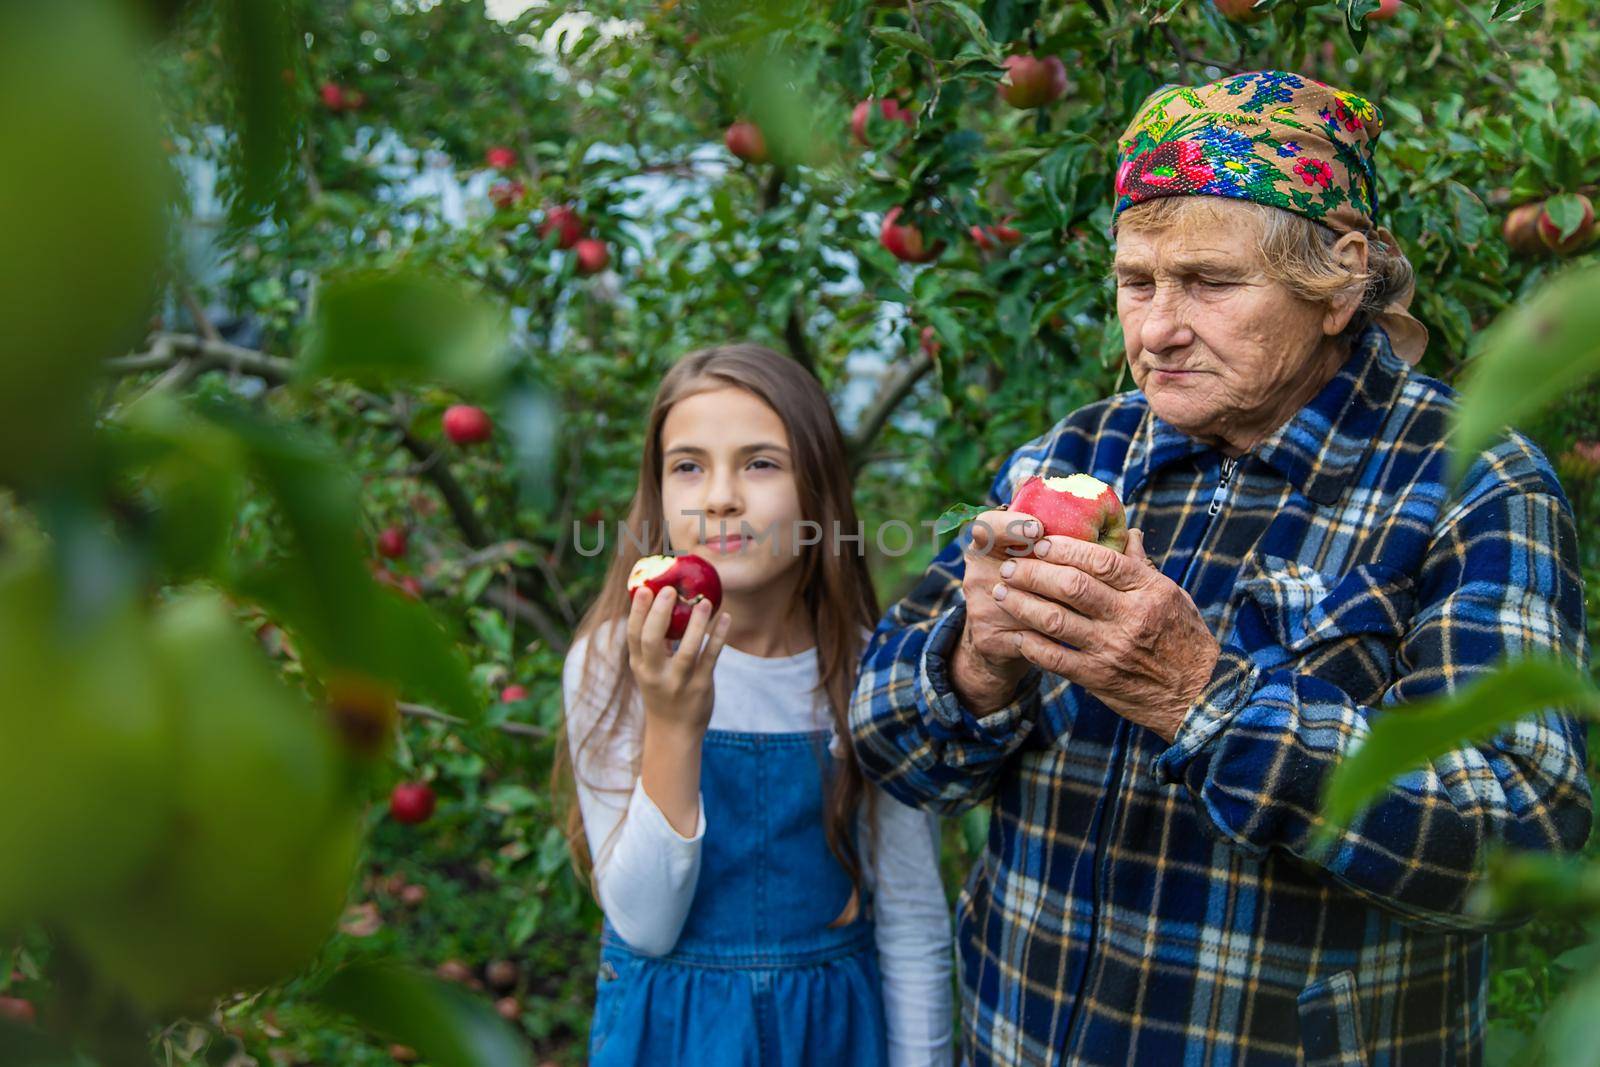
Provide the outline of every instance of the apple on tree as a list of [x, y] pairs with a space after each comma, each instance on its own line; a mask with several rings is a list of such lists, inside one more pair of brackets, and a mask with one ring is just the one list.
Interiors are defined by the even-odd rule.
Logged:
[[1366, 21], [1377, 22], [1392, 21], [1398, 14], [1401, 7], [1401, 0], [1380, 0], [1379, 6], [1376, 10], [1369, 12], [1366, 16]]
[[522, 200], [526, 193], [526, 186], [520, 180], [513, 180], [509, 182], [499, 182], [492, 185], [488, 192], [488, 196], [499, 210], [509, 210]]
[[491, 421], [487, 413], [480, 408], [470, 405], [453, 405], [444, 412], [442, 419], [442, 429], [452, 442], [458, 445], [464, 445], [484, 442], [490, 439], [492, 428]]
[[1242, 23], [1256, 23], [1270, 16], [1270, 11], [1255, 8], [1255, 0], [1213, 0], [1214, 5], [1219, 13], [1229, 20]]
[[489, 148], [486, 153], [486, 162], [490, 167], [501, 170], [507, 170], [516, 165], [516, 153], [511, 147], [498, 145]]
[[502, 703], [513, 703], [527, 698], [528, 690], [520, 684], [512, 684], [504, 687], [499, 694], [499, 698]]
[[880, 244], [897, 258], [905, 262], [926, 263], [936, 258], [944, 248], [944, 242], [940, 240], [929, 247], [919, 228], [911, 223], [900, 224], [899, 220], [904, 209], [897, 205], [886, 213], [880, 231]]
[[1068, 86], [1066, 70], [1060, 58], [1055, 56], [1039, 57], [1023, 54], [1007, 56], [1005, 62], [1006, 72], [998, 87], [999, 94], [1010, 106], [1020, 109], [1036, 108], [1060, 99], [1065, 95]]
[[630, 571], [627, 588], [630, 599], [640, 587], [649, 589], [653, 596], [670, 586], [677, 594], [666, 636], [670, 640], [678, 640], [686, 632], [694, 608], [701, 599], [709, 601], [712, 614], [720, 608], [722, 597], [721, 581], [716, 569], [709, 561], [698, 555], [685, 554], [678, 556], [654, 555], [641, 558]]
[[540, 237], [545, 238], [553, 231], [557, 233], [557, 247], [564, 250], [572, 248], [582, 236], [585, 227], [582, 219], [575, 209], [568, 205], [558, 205], [548, 209], [538, 231]]
[[768, 158], [767, 146], [761, 130], [753, 123], [746, 121], [737, 121], [729, 126], [725, 134], [725, 144], [729, 151], [737, 157], [747, 162], [758, 164], [766, 162]]
[[606, 243], [596, 238], [583, 238], [575, 243], [574, 252], [576, 258], [577, 272], [581, 275], [593, 275], [605, 269], [610, 264], [610, 255]]
[[1509, 249], [1515, 254], [1527, 256], [1540, 254], [1548, 250], [1539, 232], [1538, 222], [1544, 208], [1544, 201], [1539, 200], [1517, 206], [1508, 213], [1502, 227], [1503, 238]]
[[404, 555], [407, 549], [407, 533], [404, 527], [396, 526], [390, 526], [381, 531], [377, 540], [377, 550], [380, 555], [386, 558], [395, 559]]
[[1562, 256], [1569, 255], [1583, 248], [1589, 241], [1595, 230], [1595, 219], [1593, 206], [1588, 197], [1581, 194], [1568, 194], [1565, 198], [1568, 202], [1575, 200], [1580, 214], [1576, 227], [1563, 237], [1563, 226], [1551, 213], [1552, 204], [1564, 198], [1556, 197], [1546, 201], [1539, 214], [1537, 224], [1539, 237], [1549, 249]]
[[392, 818], [401, 823], [411, 825], [423, 823], [433, 815], [436, 807], [436, 795], [427, 782], [399, 782], [392, 788], [389, 803], [389, 811]]
[[974, 225], [968, 228], [974, 242], [982, 251], [990, 251], [998, 247], [1016, 244], [1022, 239], [1023, 234], [1018, 230], [1005, 224], [1014, 216], [1008, 216], [1001, 222], [985, 226]]
[[874, 100], [870, 98], [857, 103], [852, 111], [851, 123], [852, 137], [863, 147], [871, 147], [870, 141], [867, 136], [867, 129], [872, 112], [876, 110], [884, 120], [902, 122], [908, 129], [915, 128], [915, 112], [893, 99]]

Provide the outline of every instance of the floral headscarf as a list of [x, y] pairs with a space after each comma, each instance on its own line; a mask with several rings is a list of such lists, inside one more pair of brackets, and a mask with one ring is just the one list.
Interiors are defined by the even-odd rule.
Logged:
[[[1163, 196], [1206, 195], [1253, 201], [1302, 215], [1341, 234], [1356, 230], [1373, 233], [1378, 241], [1397, 247], [1390, 231], [1377, 225], [1377, 185], [1373, 148], [1383, 129], [1383, 113], [1368, 99], [1298, 74], [1269, 70], [1233, 75], [1199, 87], [1167, 85], [1150, 95], [1118, 142], [1114, 219], [1130, 206]], [[1378, 315], [1396, 353], [1415, 365], [1426, 346], [1427, 330], [1406, 311], [1413, 294], [1410, 289]]]

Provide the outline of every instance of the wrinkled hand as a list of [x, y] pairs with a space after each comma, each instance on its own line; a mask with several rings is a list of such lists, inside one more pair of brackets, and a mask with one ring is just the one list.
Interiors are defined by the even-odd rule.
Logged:
[[1155, 566], [1145, 553], [1142, 531], [1132, 530], [1125, 555], [1083, 540], [1055, 537], [1038, 540], [1032, 558], [1018, 558], [999, 567], [1002, 580], [993, 589], [994, 602], [1028, 628], [1011, 637], [1026, 660], [1078, 684], [1128, 720], [1147, 727], [1171, 743], [1184, 718], [1204, 690], [1219, 657], [1221, 648], [1189, 595]]

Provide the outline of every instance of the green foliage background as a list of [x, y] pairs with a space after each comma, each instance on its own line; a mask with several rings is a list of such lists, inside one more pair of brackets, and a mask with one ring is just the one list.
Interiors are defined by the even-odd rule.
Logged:
[[[1381, 211], [1417, 269], [1416, 312], [1433, 334], [1423, 371], [1451, 383], [1470, 366], [1481, 330], [1565, 262], [1511, 254], [1499, 231], [1510, 206], [1564, 192], [1600, 193], [1600, 113], [1592, 83], [1600, 37], [1583, 2], [1409, 2], [1396, 22], [1360, 27], [1374, 3], [1269, 3], [1271, 18], [1251, 27], [1224, 22], [1208, 2], [1057, 4], [1004, 0], [542, 4], [496, 19], [476, 0], [335, 0], [240, 14], [253, 5], [149, 5], [170, 29], [148, 69], [167, 107], [169, 160], [185, 182], [160, 312], [140, 351], [189, 353], [188, 370], [158, 388], [250, 402], [266, 415], [324, 434], [356, 470], [366, 531], [409, 526], [410, 552], [392, 569], [420, 580], [428, 605], [469, 655], [474, 696], [490, 709], [481, 726], [410, 713], [386, 780], [427, 777], [441, 795], [438, 815], [420, 827], [397, 826], [373, 805], [362, 882], [319, 968], [383, 951], [422, 963], [516, 961], [518, 1022], [545, 1061], [582, 1062], [599, 913], [569, 867], [547, 790], [566, 637], [601, 580], [604, 558], [584, 555], [576, 538], [624, 516], [637, 472], [641, 414], [666, 367], [690, 348], [736, 339], [764, 341], [804, 362], [836, 399], [858, 469], [857, 501], [869, 532], [890, 518], [935, 517], [951, 501], [980, 499], [1006, 453], [1080, 405], [1127, 387], [1109, 280], [1112, 148], [1138, 104], [1158, 85], [1268, 67], [1296, 70], [1376, 100], [1388, 119], [1378, 150]], [[328, 288], [373, 267], [451, 279], [491, 296], [512, 324], [511, 359], [496, 377], [368, 382], [353, 367], [327, 366], [311, 323]], [[156, 1045], [176, 1062], [391, 1063], [388, 1047], [310, 1006], [302, 979], [165, 1028]], [[1589, 951], [1578, 921], [1552, 918], [1494, 939], [1492, 1059], [1508, 1064]], [[1556, 457], [1580, 520], [1593, 642], [1600, 605], [1597, 471], [1569, 449], [1600, 436], [1600, 396], [1590, 386], [1526, 427]], [[996, 99], [997, 59], [1020, 47], [1063, 57], [1072, 83], [1064, 101], [1017, 112]], [[585, 278], [537, 227], [546, 207], [571, 202], [612, 250], [612, 270]], [[228, 532], [235, 557], [267, 560], [287, 542], [281, 517], [253, 480]], [[896, 205], [948, 247], [933, 265], [906, 267], [878, 246], [877, 222]], [[870, 151], [850, 142], [849, 109], [860, 98], [902, 94], [919, 115], [915, 130], [873, 122]], [[485, 406], [503, 429], [491, 445], [467, 451], [442, 442], [439, 415], [459, 401]], [[874, 553], [878, 596], [887, 605], [921, 572], [933, 550], [924, 538], [910, 554]], [[48, 995], [50, 946], [35, 936], [14, 951], [11, 994]], [[722, 130], [740, 116], [760, 122], [776, 162], [744, 165], [722, 148]], [[171, 370], [134, 362], [108, 380], [102, 400], [113, 411]], [[981, 826], [947, 826], [945, 882], [954, 896]], [[1017, 246], [984, 253], [967, 231], [1006, 218], [1025, 235]], [[262, 641], [292, 677], [304, 669], [293, 640], [268, 627]], [[329, 82], [366, 97], [359, 109], [330, 110], [318, 95]], [[510, 209], [494, 208], [487, 187], [516, 179], [526, 192]], [[513, 147], [518, 166], [492, 175], [483, 158], [493, 144]], [[356, 318], [376, 331], [400, 305], [379, 303]], [[233, 348], [218, 345], [217, 321], [239, 324]], [[530, 695], [507, 706], [495, 694], [513, 681]], [[403, 886], [423, 886], [426, 899], [406, 904]]]

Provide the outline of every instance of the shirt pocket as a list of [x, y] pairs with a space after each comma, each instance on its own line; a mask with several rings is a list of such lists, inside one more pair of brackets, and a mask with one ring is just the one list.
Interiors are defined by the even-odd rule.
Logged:
[[1235, 620], [1235, 638], [1259, 665], [1268, 669], [1287, 668], [1332, 682], [1360, 704], [1376, 704], [1398, 676], [1400, 645], [1409, 628], [1415, 602], [1415, 586], [1410, 574], [1380, 563], [1360, 563], [1341, 575], [1330, 576], [1290, 559], [1265, 554], [1248, 558], [1234, 591], [1241, 601]]
[[1317, 979], [1304, 987], [1297, 998], [1301, 1050], [1306, 1067], [1366, 1067], [1367, 1061], [1361, 1037], [1361, 1022], [1353, 971], [1345, 970]]

